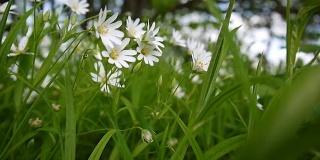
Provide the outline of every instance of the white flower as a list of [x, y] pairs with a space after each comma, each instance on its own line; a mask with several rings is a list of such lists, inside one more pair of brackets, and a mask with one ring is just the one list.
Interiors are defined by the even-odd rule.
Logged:
[[204, 44], [200, 42], [190, 38], [188, 38], [186, 42], [186, 47], [188, 48], [188, 52], [191, 56], [192, 52], [198, 52], [196, 53], [203, 51], [204, 49]]
[[208, 69], [210, 62], [211, 58], [211, 54], [210, 52], [206, 52], [204, 49], [202, 52], [198, 53], [192, 52], [192, 59], [193, 63], [192, 64], [192, 68], [193, 70], [201, 73], [202, 72], [206, 72]]
[[144, 36], [143, 37], [142, 41], [144, 41], [148, 42], [149, 45], [152, 45], [156, 47], [159, 52], [162, 52], [160, 48], [158, 47], [162, 47], [163, 49], [164, 45], [160, 42], [163, 42], [163, 38], [155, 35], [159, 32], [160, 27], [156, 28], [155, 29], [155, 25], [154, 21], [151, 27], [150, 26], [148, 21], [147, 30]]
[[[6, 8], [8, 4], [8, 2], [6, 2], [0, 5], [0, 16], [2, 19], [2, 14], [4, 13]], [[17, 8], [17, 6], [15, 5], [11, 5], [9, 11], [9, 13], [15, 13], [13, 12], [11, 11]]]
[[99, 13], [99, 17], [97, 22], [96, 20], [94, 23], [94, 27], [96, 31], [96, 35], [98, 38], [100, 37], [104, 45], [113, 48], [114, 46], [113, 42], [114, 43], [120, 45], [122, 44], [121, 39], [124, 35], [124, 33], [116, 29], [119, 28], [122, 24], [121, 20], [113, 23], [113, 21], [117, 18], [118, 14], [119, 13], [116, 13], [106, 20], [107, 16], [107, 10], [106, 6], [104, 11], [101, 9]]
[[[114, 68], [109, 71], [107, 75], [106, 73], [103, 64], [99, 61], [95, 63], [94, 64], [95, 70], [99, 73], [97, 74], [91, 72], [92, 79], [94, 82], [101, 83], [100, 88], [101, 86], [101, 91], [109, 93], [111, 93], [109, 85], [115, 86], [118, 87], [124, 87], [124, 86], [119, 84], [120, 80], [119, 76], [123, 73], [121, 71], [114, 71], [115, 69]], [[114, 72], [112, 72], [113, 70]]]
[[16, 74], [18, 73], [19, 67], [19, 63], [14, 63], [8, 68], [8, 72], [11, 78], [15, 81], [17, 80]]
[[138, 38], [142, 36], [145, 32], [142, 28], [146, 25], [143, 23], [141, 23], [139, 24], [140, 19], [138, 18], [134, 21], [132, 20], [130, 16], [129, 16], [127, 20], [126, 21], [127, 26], [126, 29], [128, 31], [128, 35], [131, 37]]
[[138, 39], [137, 40], [138, 43], [137, 52], [140, 53], [137, 58], [139, 60], [144, 59], [144, 61], [145, 63], [151, 65], [149, 66], [153, 66], [154, 64], [154, 62], [158, 62], [160, 60], [156, 57], [158, 57], [162, 55], [162, 53], [154, 49], [157, 48], [153, 45], [150, 45], [143, 43]]
[[175, 96], [180, 99], [183, 99], [181, 98], [185, 97], [185, 93], [183, 89], [181, 88], [177, 82], [176, 82], [175, 86], [174, 86], [172, 91], [174, 95]]
[[191, 74], [190, 73], [189, 78], [191, 78], [191, 82], [195, 84], [200, 84], [204, 81], [201, 80], [199, 75], [197, 74]]
[[27, 47], [27, 45], [29, 37], [25, 36], [23, 37], [22, 37], [17, 46], [14, 44], [12, 44], [11, 49], [12, 52], [7, 55], [9, 57], [13, 56], [17, 56], [21, 54], [31, 54], [27, 52], [26, 53]]
[[89, 3], [88, 5], [87, 0], [64, 0], [64, 2], [63, 3], [69, 7], [70, 7], [70, 9], [74, 12], [79, 15], [84, 14], [85, 14], [89, 11], [88, 6], [89, 8]]
[[125, 38], [122, 42], [122, 44], [120, 45], [115, 45], [114, 48], [112, 48], [108, 46], [106, 46], [107, 51], [103, 51], [102, 54], [103, 57], [107, 57], [109, 58], [108, 61], [110, 64], [114, 64], [117, 66], [115, 67], [121, 68], [123, 67], [128, 68], [129, 66], [127, 62], [135, 62], [136, 58], [134, 57], [132, 57], [138, 53], [134, 50], [124, 50], [124, 49], [129, 42], [130, 40], [129, 38]]
[[172, 35], [171, 42], [172, 43], [175, 45], [181, 46], [182, 47], [186, 47], [186, 42], [183, 38], [182, 40], [182, 36], [179, 31], [177, 31], [173, 29], [172, 31]]
[[[6, 24], [8, 24], [12, 22], [12, 19], [10, 14], [13, 14], [15, 14], [15, 12], [11, 11], [17, 8], [17, 6], [15, 5], [11, 5], [9, 10], [9, 14], [6, 21]], [[2, 4], [0, 2], [0, 20], [2, 20], [3, 14], [4, 13], [6, 8], [8, 4], [8, 2], [6, 2]]]

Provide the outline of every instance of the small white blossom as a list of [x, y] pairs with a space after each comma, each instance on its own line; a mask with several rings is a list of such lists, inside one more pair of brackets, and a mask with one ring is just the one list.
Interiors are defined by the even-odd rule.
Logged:
[[189, 78], [191, 78], [191, 82], [195, 84], [200, 84], [204, 81], [201, 80], [199, 75], [197, 74], [191, 74], [190, 73]]
[[173, 29], [172, 31], [172, 35], [171, 42], [172, 43], [175, 45], [181, 46], [182, 47], [186, 47], [186, 42], [182, 37], [182, 36], [179, 31], [177, 31]]
[[12, 44], [11, 49], [12, 52], [7, 55], [9, 57], [13, 56], [17, 56], [21, 54], [31, 54], [25, 51], [28, 49], [27, 46], [28, 41], [29, 37], [25, 36], [20, 39], [22, 40], [20, 40], [18, 45]]
[[99, 73], [98, 74], [94, 73], [91, 72], [92, 79], [94, 82], [101, 83], [100, 87], [103, 92], [111, 93], [111, 91], [109, 85], [119, 87], [123, 87], [125, 86], [119, 84], [120, 80], [119, 76], [123, 73], [122, 72], [117, 70], [113, 72], [111, 71], [116, 69], [111, 69], [108, 73], [107, 75], [106, 73], [103, 64], [99, 61], [94, 63], [95, 70]]
[[126, 29], [127, 31], [129, 36], [131, 37], [138, 38], [142, 36], [145, 32], [143, 29], [143, 28], [145, 25], [144, 23], [140, 23], [139, 25], [140, 19], [138, 18], [134, 21], [132, 20], [130, 16], [129, 16], [127, 20], [126, 21], [126, 26], [127, 24]]
[[211, 58], [211, 54], [210, 52], [206, 52], [204, 49], [203, 51], [199, 53], [194, 53], [193, 51], [192, 56], [192, 70], [202, 73], [200, 72], [206, 72], [208, 69], [210, 62]]
[[185, 93], [181, 87], [180, 87], [178, 83], [176, 83], [176, 84], [173, 88], [172, 92], [175, 94], [173, 95], [180, 99], [183, 99], [181, 98], [185, 97], [186, 94]]
[[158, 47], [162, 47], [163, 49], [164, 45], [160, 42], [163, 42], [163, 38], [158, 36], [155, 36], [158, 34], [160, 27], [155, 28], [155, 24], [154, 21], [150, 28], [149, 22], [148, 21], [147, 30], [143, 37], [142, 41], [146, 41], [149, 45], [154, 46], [155, 46], [156, 49], [160, 52], [162, 52], [160, 48]]
[[154, 62], [158, 62], [160, 60], [156, 57], [160, 57], [162, 54], [162, 53], [154, 49], [157, 48], [153, 45], [146, 44], [142, 42], [138, 39], [137, 40], [138, 43], [137, 52], [140, 53], [137, 58], [139, 60], [145, 59], [144, 60], [144, 62], [149, 65], [152, 66], [154, 65]]
[[[8, 24], [12, 23], [11, 13], [12, 14], [16, 14], [16, 13], [12, 11], [14, 10], [18, 7], [15, 5], [11, 5], [9, 10], [9, 14], [6, 20], [6, 24]], [[8, 2], [6, 2], [2, 4], [0, 2], [0, 20], [2, 20], [3, 15], [8, 4]]]
[[107, 51], [103, 51], [102, 54], [103, 57], [107, 57], [109, 58], [108, 61], [110, 64], [114, 64], [117, 66], [115, 67], [121, 68], [123, 67], [128, 68], [129, 66], [127, 62], [135, 62], [136, 58], [134, 57], [132, 57], [138, 53], [134, 50], [124, 50], [125, 46], [126, 47], [130, 40], [129, 38], [125, 38], [122, 42], [122, 44], [120, 45], [115, 45], [114, 48], [112, 48], [108, 46], [106, 46]]
[[186, 42], [186, 46], [188, 49], [188, 54], [190, 54], [191, 56], [192, 52], [198, 53], [204, 50], [204, 44], [191, 38], [188, 38]]
[[96, 31], [96, 37], [100, 37], [103, 43], [106, 47], [108, 46], [112, 48], [114, 47], [114, 44], [113, 43], [120, 45], [122, 44], [121, 38], [124, 36], [124, 33], [118, 30], [117, 30], [122, 24], [122, 22], [120, 21], [114, 22], [118, 15], [118, 13], [116, 13], [109, 18], [107, 20], [107, 9], [105, 6], [105, 10], [100, 9], [98, 21], [95, 21], [94, 23], [94, 27]]
[[88, 5], [87, 0], [64, 0], [63, 3], [69, 7], [70, 7], [70, 9], [74, 12], [79, 15], [84, 14], [85, 14], [89, 11], [88, 6], [89, 8], [89, 3]]

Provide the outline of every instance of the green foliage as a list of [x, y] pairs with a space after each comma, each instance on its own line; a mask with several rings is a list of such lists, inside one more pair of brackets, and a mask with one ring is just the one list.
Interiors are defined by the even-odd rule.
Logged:
[[[304, 46], [300, 43], [309, 18], [320, 8], [319, 3], [305, 5], [292, 21], [288, 17], [287, 56], [287, 77], [278, 72], [273, 73], [266, 69], [262, 53], [257, 66], [252, 67], [252, 63], [240, 50], [240, 43], [235, 35], [242, 26], [229, 30], [230, 19], [235, 1], [230, 1], [225, 17], [213, 1], [207, 0], [204, 3], [207, 11], [216, 18], [216, 22], [207, 21], [194, 26], [208, 25], [218, 27], [219, 33], [216, 41], [205, 45], [206, 49], [212, 53], [207, 71], [200, 73], [191, 69], [198, 63], [192, 63], [195, 59], [189, 49], [175, 44], [172, 40], [172, 31], [178, 24], [172, 21], [158, 21], [155, 28], [161, 27], [156, 39], [167, 38], [158, 61], [152, 66], [139, 59], [120, 69], [108, 61], [111, 56], [117, 56], [116, 52], [108, 57], [101, 57], [101, 52], [107, 49], [100, 37], [95, 37], [97, 27], [82, 29], [82, 25], [91, 20], [97, 21], [96, 16], [77, 22], [73, 12], [61, 21], [55, 12], [45, 21], [39, 7], [43, 2], [38, 3], [30, 10], [15, 18], [12, 25], [6, 25], [6, 19], [9, 13], [8, 6], [0, 23], [0, 36], [8, 35], [0, 47], [0, 70], [0, 143], [0, 159], [127, 159], [273, 159], [319, 159], [319, 129], [320, 111], [319, 107], [320, 87], [320, 67], [317, 63], [319, 51], [309, 63], [295, 67], [296, 53], [300, 50], [319, 50], [319, 45]], [[31, 16], [37, 23], [32, 24], [33, 30], [27, 45], [29, 54], [22, 54], [12, 57], [8, 56], [12, 45], [19, 43], [21, 35], [26, 35], [27, 29], [26, 19]], [[165, 13], [178, 5], [178, 1], [152, 1], [158, 12]], [[136, 50], [138, 40], [131, 37], [127, 48]], [[46, 37], [51, 40], [46, 48], [41, 45]], [[106, 71], [104, 78], [100, 74], [103, 67]], [[112, 80], [118, 81], [114, 85], [110, 85]], [[126, 32], [126, 25], [120, 27]], [[107, 85], [108, 89], [103, 90], [103, 85]], [[101, 76], [99, 80], [94, 74]], [[97, 67], [100, 60], [102, 65]]]

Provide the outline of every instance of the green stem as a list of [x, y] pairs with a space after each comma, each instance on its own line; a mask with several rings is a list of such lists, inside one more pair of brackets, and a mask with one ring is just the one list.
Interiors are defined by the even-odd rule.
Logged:
[[290, 11], [290, 0], [287, 0], [286, 16], [287, 28], [286, 44], [287, 48], [286, 63], [286, 79], [287, 79], [293, 75], [293, 65], [294, 61], [292, 55], [295, 53], [291, 53], [291, 28]]
[[76, 143], [76, 123], [75, 118], [74, 99], [73, 94], [72, 81], [70, 77], [69, 68], [69, 62], [67, 62], [65, 68], [65, 72], [66, 74], [65, 79], [66, 99], [66, 124], [65, 143], [65, 153], [64, 158], [70, 160], [71, 160], [75, 159]]

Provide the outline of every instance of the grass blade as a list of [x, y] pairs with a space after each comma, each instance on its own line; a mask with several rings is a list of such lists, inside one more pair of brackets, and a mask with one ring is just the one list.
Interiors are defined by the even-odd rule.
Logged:
[[66, 76], [65, 74], [65, 87], [66, 91], [65, 95], [66, 99], [66, 107], [65, 105], [66, 111], [66, 124], [65, 143], [65, 154], [64, 158], [67, 159], [71, 160], [75, 159], [76, 143], [76, 122], [75, 115], [74, 100], [73, 89], [72, 87], [73, 85], [69, 71], [69, 65], [67, 61], [65, 69]]
[[190, 144], [198, 160], [200, 160], [204, 159], [204, 155], [196, 140], [195, 139], [194, 135], [192, 133], [189, 129], [174, 111], [170, 108], [169, 109], [176, 120], [187, 137]]
[[92, 153], [91, 154], [89, 158], [89, 160], [99, 160], [102, 153], [106, 145], [110, 139], [116, 131], [117, 130], [111, 130], [109, 131], [104, 135], [96, 146]]
[[247, 136], [246, 134], [242, 134], [244, 135], [239, 135], [228, 139], [216, 145], [212, 148], [206, 151], [205, 154], [205, 159], [210, 160], [208, 159], [213, 160], [218, 159], [224, 155], [240, 147], [245, 144]]
[[[296, 159], [298, 154], [302, 152], [302, 148], [296, 146], [302, 146], [298, 142], [297, 132], [307, 117], [319, 104], [320, 90], [320, 75], [318, 74], [320, 71], [320, 66], [315, 66], [317, 67], [308, 68], [304, 70], [293, 80], [292, 85], [287, 85], [274, 96], [276, 97], [267, 108], [261, 121], [254, 130], [248, 141], [246, 149], [240, 159], [260, 159], [260, 157], [264, 157], [266, 159]], [[309, 142], [314, 140], [309, 138]], [[303, 140], [301, 143], [304, 144]]]

